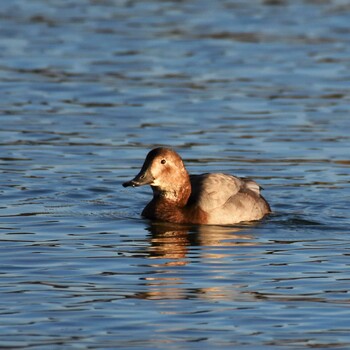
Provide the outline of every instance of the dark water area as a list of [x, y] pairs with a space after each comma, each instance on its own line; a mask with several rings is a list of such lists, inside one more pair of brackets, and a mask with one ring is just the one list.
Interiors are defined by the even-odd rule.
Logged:
[[[164, 1], [80, 0], [2, 1], [0, 11], [0, 334], [0, 349], [314, 349], [350, 349], [350, 234], [349, 230], [350, 176], [350, 4], [341, 0]], [[140, 213], [151, 196], [150, 188], [125, 189], [120, 184], [137, 174], [147, 152], [158, 145], [172, 146], [181, 154], [190, 173], [223, 172], [254, 178], [264, 189], [274, 213], [259, 223], [230, 226], [181, 226], [150, 222], [141, 218]]]

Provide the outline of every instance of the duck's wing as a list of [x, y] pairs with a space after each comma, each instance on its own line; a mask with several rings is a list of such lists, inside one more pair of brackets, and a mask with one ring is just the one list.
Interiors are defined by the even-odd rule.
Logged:
[[249, 188], [253, 191], [259, 190], [259, 186], [252, 180], [244, 180], [234, 176], [220, 173], [212, 173], [214, 174], [191, 175], [190, 177], [192, 188], [192, 193], [190, 198], [190, 202], [198, 206], [206, 212], [211, 212], [218, 208], [222, 208], [232, 197], [236, 195], [247, 186]]
[[244, 221], [258, 220], [271, 211], [269, 205], [266, 201], [260, 194], [260, 186], [253, 180], [244, 178], [240, 178], [224, 174], [218, 173], [216, 174], [204, 174], [191, 177], [192, 191], [189, 203], [200, 207], [208, 216], [207, 220], [209, 224], [233, 224]]

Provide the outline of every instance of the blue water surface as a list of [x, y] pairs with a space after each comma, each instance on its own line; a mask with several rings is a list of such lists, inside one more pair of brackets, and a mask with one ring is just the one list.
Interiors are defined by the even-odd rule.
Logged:
[[[0, 10], [0, 240], [0, 349], [7, 349], [253, 349], [350, 349], [350, 234], [349, 230], [350, 176], [350, 4], [341, 0], [229, 0], [143, 1], [121, 0], [14, 0], [2, 2]], [[159, 145], [172, 147], [180, 153], [191, 173], [224, 172], [253, 178], [261, 185], [274, 213], [259, 223], [232, 226], [180, 226], [143, 220], [139, 214], [151, 197], [150, 188], [124, 189], [120, 184], [137, 174], [148, 151]]]

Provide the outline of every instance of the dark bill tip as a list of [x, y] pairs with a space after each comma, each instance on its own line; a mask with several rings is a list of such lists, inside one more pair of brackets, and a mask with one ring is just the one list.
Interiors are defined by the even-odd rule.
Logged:
[[128, 181], [122, 184], [123, 187], [134, 187], [138, 185], [132, 180], [130, 181]]

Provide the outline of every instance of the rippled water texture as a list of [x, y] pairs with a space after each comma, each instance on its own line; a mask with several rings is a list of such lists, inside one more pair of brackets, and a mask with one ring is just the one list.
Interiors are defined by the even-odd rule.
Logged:
[[[350, 67], [350, 4], [341, 0], [162, 1], [84, 0], [13, 0], [0, 2], [0, 55], [0, 235], [0, 349], [242, 349], [307, 348], [350, 349], [350, 344], [350, 255], [349, 209]], [[220, 171], [254, 178], [261, 184], [274, 212], [261, 223], [231, 227], [197, 227], [152, 223], [141, 218], [140, 212], [151, 196], [150, 188], [125, 189], [120, 185], [137, 173], [148, 150], [158, 145], [172, 146], [182, 155], [191, 173]]]

